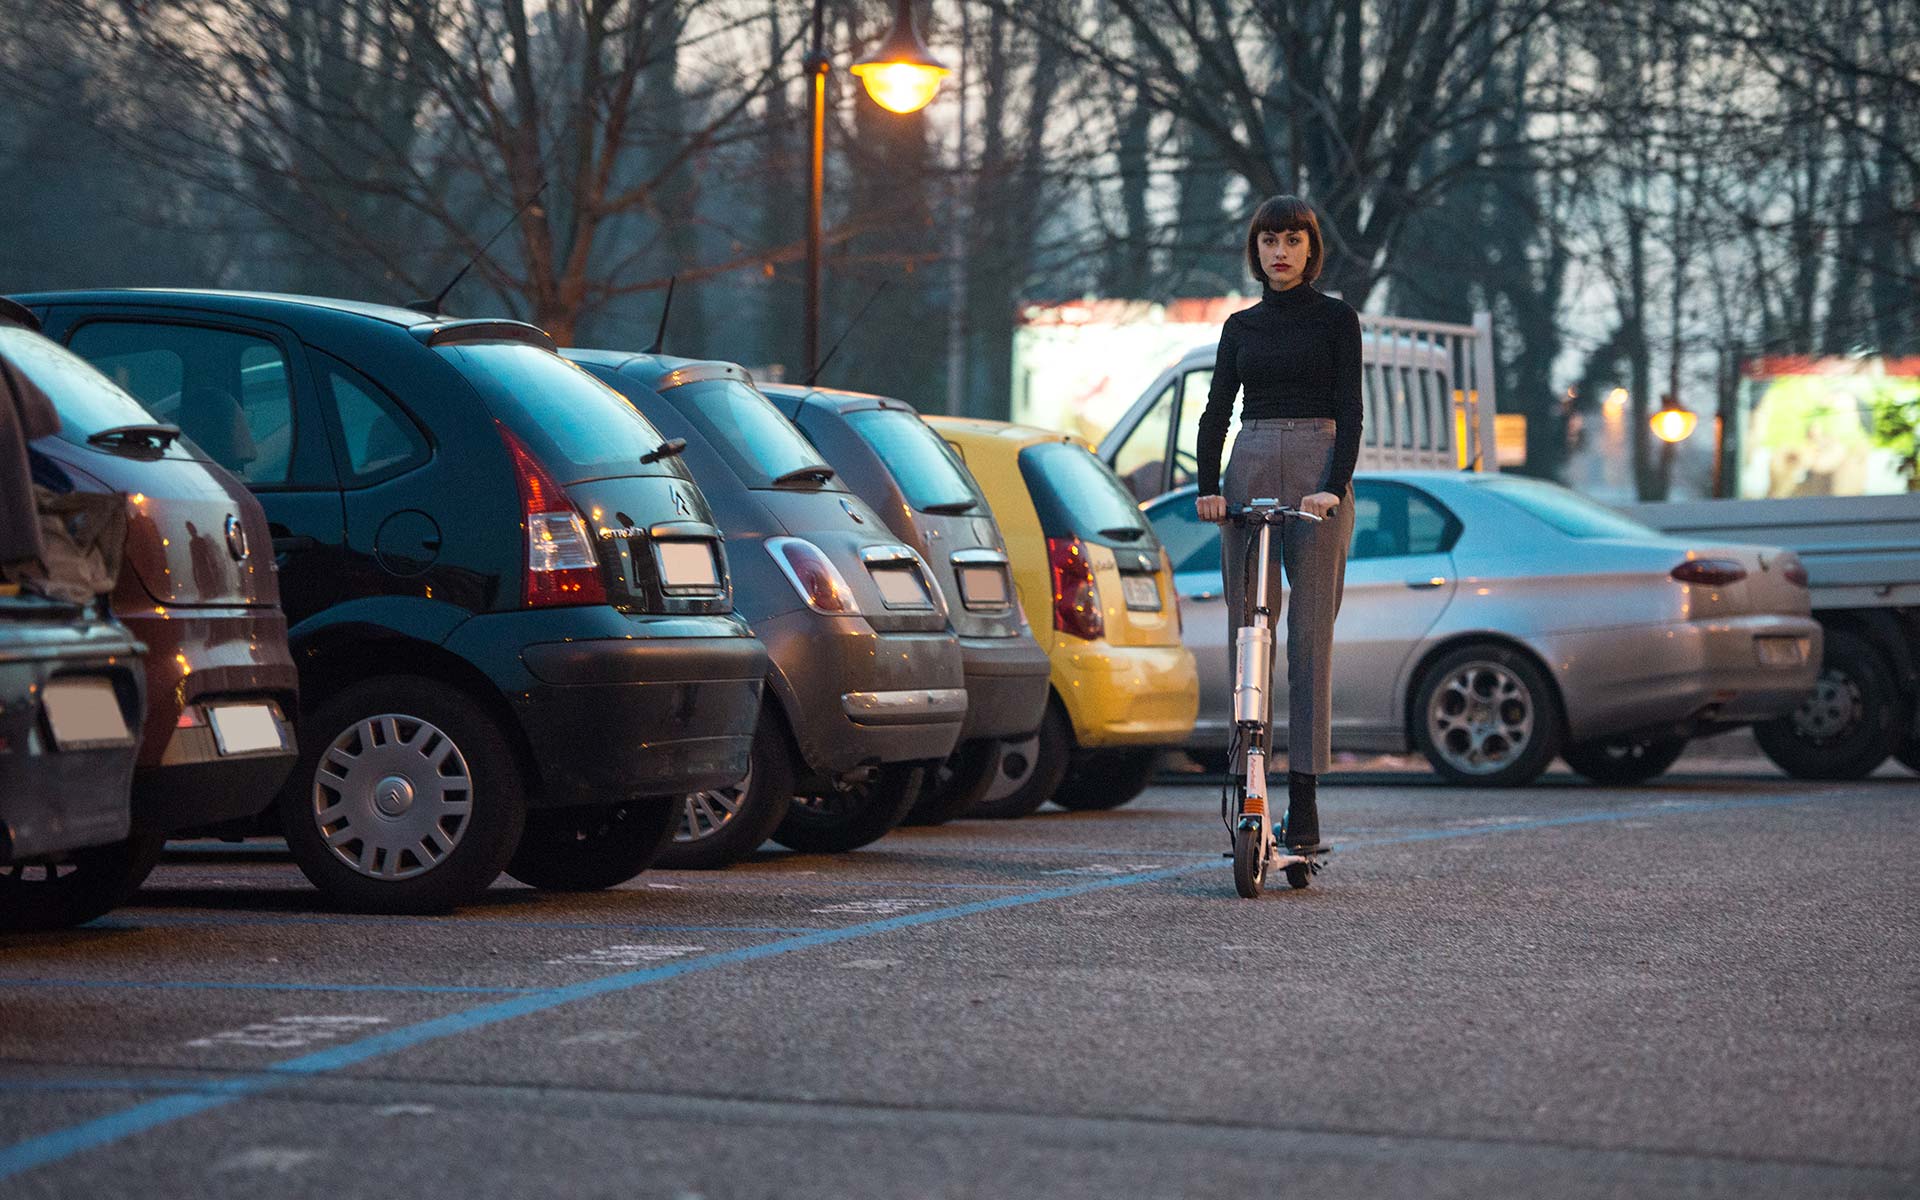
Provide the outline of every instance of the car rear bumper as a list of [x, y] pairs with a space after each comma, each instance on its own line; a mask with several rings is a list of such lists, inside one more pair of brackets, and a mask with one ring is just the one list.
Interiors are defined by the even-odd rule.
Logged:
[[[1571, 737], [1579, 740], [1627, 734], [1684, 735], [1703, 729], [1756, 723], [1791, 713], [1812, 687], [1819, 672], [1823, 637], [1818, 623], [1806, 617], [1758, 615], [1743, 617], [1565, 634], [1538, 639], [1562, 693]], [[1804, 656], [1797, 662], [1772, 664], [1761, 660], [1760, 639], [1794, 643]]]
[[1024, 738], [1040, 726], [1048, 694], [1051, 664], [1046, 652], [1030, 637], [1023, 634], [1017, 637], [959, 638], [968, 703], [960, 740], [984, 738]]
[[826, 616], [799, 609], [757, 623], [756, 630], [765, 641], [774, 666], [782, 707], [808, 769], [833, 776], [873, 763], [943, 759], [956, 745], [970, 704], [959, 644], [951, 633], [878, 633], [864, 619]]
[[597, 805], [729, 785], [744, 777], [767, 663], [766, 649], [735, 616], [626, 617], [610, 609], [555, 610], [477, 617], [458, 628], [446, 646], [475, 663], [493, 679], [520, 721], [539, 784], [528, 801], [539, 808]]
[[1052, 683], [1067, 708], [1076, 739], [1082, 748], [1146, 745], [1180, 746], [1188, 740], [1197, 715], [1199, 699], [1197, 669], [1191, 652], [1183, 646], [1113, 646], [1103, 642], [1083, 642], [1075, 650], [1057, 646], [1052, 656]]
[[[129, 787], [134, 765], [144, 684], [139, 657], [141, 648], [116, 627], [83, 622], [28, 631], [0, 625], [0, 864], [125, 840], [130, 830]], [[55, 748], [39, 700], [51, 678], [92, 674], [112, 680], [130, 734], [123, 743], [84, 748]]]

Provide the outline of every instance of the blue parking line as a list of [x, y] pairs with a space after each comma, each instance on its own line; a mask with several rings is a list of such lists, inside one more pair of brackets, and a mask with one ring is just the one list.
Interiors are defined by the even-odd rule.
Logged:
[[[145, 1102], [0, 1149], [0, 1180], [264, 1092], [283, 1087], [296, 1080], [335, 1072], [376, 1058], [527, 1015], [692, 974], [975, 915], [1169, 879], [1220, 866], [1211, 855], [1207, 860], [891, 917], [621, 973], [492, 1002], [277, 1063], [255, 1073], [198, 1085], [190, 1091]], [[1821, 797], [1774, 796], [1722, 802], [1707, 801], [1575, 814], [1499, 825], [1418, 832], [1345, 844], [1349, 849], [1507, 834], [1554, 827], [1615, 822], [1672, 814], [1692, 814], [1807, 803]]]
[[12, 988], [86, 989], [280, 991], [342, 993], [454, 994], [476, 995], [523, 994], [546, 990], [539, 988], [427, 985], [321, 984], [221, 981], [137, 981], [70, 979], [27, 979], [0, 977], [0, 990]]

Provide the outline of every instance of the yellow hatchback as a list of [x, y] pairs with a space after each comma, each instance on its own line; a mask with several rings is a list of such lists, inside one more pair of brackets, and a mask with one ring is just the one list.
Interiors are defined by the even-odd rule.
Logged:
[[928, 421], [958, 452], [985, 493], [1004, 535], [1019, 598], [1035, 637], [1050, 656], [1052, 695], [1042, 724], [1032, 772], [1016, 792], [974, 808], [971, 815], [1011, 817], [1029, 813], [1049, 799], [1068, 809], [1106, 809], [1125, 803], [1145, 789], [1161, 751], [1185, 744], [1196, 718], [1199, 696], [1195, 660], [1184, 645], [1169, 559], [1131, 495], [1081, 439], [1038, 428], [978, 419], [929, 417]]

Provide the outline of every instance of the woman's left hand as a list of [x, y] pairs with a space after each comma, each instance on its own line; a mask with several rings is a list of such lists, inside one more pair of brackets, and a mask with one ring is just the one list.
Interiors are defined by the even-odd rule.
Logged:
[[1333, 512], [1341, 499], [1333, 493], [1322, 491], [1303, 496], [1297, 507], [1302, 511], [1316, 517], [1325, 518]]

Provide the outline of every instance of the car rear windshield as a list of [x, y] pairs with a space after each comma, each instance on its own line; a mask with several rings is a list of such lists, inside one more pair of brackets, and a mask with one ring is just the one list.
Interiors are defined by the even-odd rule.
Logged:
[[1109, 545], [1145, 549], [1159, 546], [1150, 526], [1131, 495], [1106, 466], [1081, 446], [1066, 442], [1051, 442], [1033, 445], [1020, 452], [1019, 463], [1044, 531], [1050, 537], [1075, 536]]
[[898, 409], [871, 409], [849, 413], [847, 419], [851, 427], [881, 458], [900, 485], [910, 506], [920, 511], [965, 512], [981, 506], [974, 488], [947, 444], [914, 414]]
[[[47, 338], [22, 328], [0, 326], [0, 354], [25, 378], [49, 396], [61, 420], [60, 438], [84, 446], [90, 436], [110, 428], [157, 423], [156, 418], [141, 404], [86, 361]], [[197, 458], [193, 448], [182, 439], [175, 439], [164, 454], [171, 458]]]
[[[788, 485], [809, 488], [824, 486], [819, 476], [806, 472], [828, 470], [815, 446], [754, 387], [734, 379], [713, 379], [667, 388], [662, 394], [715, 448], [748, 488], [772, 487], [774, 480], [786, 480]], [[824, 484], [839, 491], [837, 482]]]
[[1484, 476], [1474, 481], [1482, 488], [1518, 507], [1563, 533], [1576, 538], [1643, 538], [1660, 536], [1655, 530], [1620, 513], [1558, 485], [1517, 476]]
[[546, 349], [520, 342], [455, 344], [436, 348], [479, 390], [493, 415], [521, 439], [547, 469], [565, 477], [564, 482], [640, 473], [640, 457], [658, 449], [663, 440], [659, 431], [619, 394], [584, 371]]

